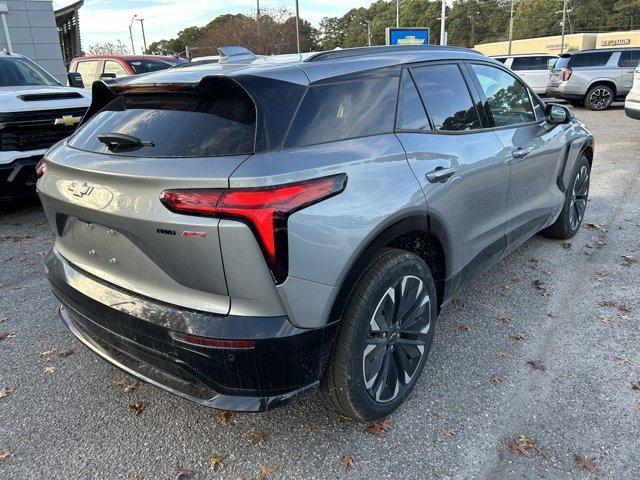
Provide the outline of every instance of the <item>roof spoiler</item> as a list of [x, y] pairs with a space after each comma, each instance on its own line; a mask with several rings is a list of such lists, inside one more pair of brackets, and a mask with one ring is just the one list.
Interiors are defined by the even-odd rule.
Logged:
[[227, 46], [223, 47], [217, 47], [220, 54], [220, 58], [219, 63], [228, 63], [243, 62], [252, 61], [258, 58], [256, 55], [248, 49], [240, 46]]

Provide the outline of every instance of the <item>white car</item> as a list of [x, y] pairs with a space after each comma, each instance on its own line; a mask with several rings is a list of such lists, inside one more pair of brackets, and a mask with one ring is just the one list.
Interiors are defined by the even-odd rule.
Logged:
[[519, 76], [539, 95], [544, 95], [551, 70], [555, 65], [559, 56], [551, 54], [529, 54], [525, 55], [518, 55], [496, 56], [494, 58], [502, 63], [508, 68], [513, 71]]
[[640, 120], [640, 67], [637, 67], [634, 73], [632, 89], [628, 94], [625, 101], [625, 112], [628, 117], [635, 119]]
[[0, 202], [14, 200], [21, 197], [31, 196], [35, 193], [36, 173], [36, 165], [49, 147], [70, 135], [75, 129], [91, 101], [91, 94], [87, 91], [64, 86], [51, 75], [32, 61], [22, 55], [0, 52]]

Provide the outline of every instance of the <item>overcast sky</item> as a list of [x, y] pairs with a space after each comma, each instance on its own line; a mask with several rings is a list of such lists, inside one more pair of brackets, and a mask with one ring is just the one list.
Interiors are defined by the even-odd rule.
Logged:
[[[242, 12], [246, 13], [255, 12], [256, 1], [242, 0], [106, 0], [85, 0], [84, 5], [80, 10], [80, 25], [82, 45], [85, 49], [96, 42], [114, 41], [118, 38], [130, 46], [128, 26], [134, 13], [144, 19], [147, 44], [161, 39], [174, 37], [181, 29], [194, 25], [202, 26], [220, 14]], [[321, 18], [328, 16], [341, 16], [352, 8], [370, 5], [373, 0], [299, 0], [300, 16], [317, 26]], [[260, 0], [261, 9], [276, 9], [285, 7], [294, 12], [295, 6], [294, 0], [286, 2], [281, 0]], [[134, 41], [137, 51], [141, 51], [142, 39], [139, 21], [134, 26]], [[54, 10], [71, 4], [75, 0], [53, 0]]]

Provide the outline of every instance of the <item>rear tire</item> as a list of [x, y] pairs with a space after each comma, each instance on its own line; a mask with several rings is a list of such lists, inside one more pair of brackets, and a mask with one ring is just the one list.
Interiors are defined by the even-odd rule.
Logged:
[[589, 110], [600, 111], [608, 109], [615, 99], [615, 94], [613, 90], [610, 86], [603, 84], [599, 84], [592, 87], [586, 94], [584, 104]]
[[590, 167], [589, 162], [586, 156], [581, 155], [574, 167], [571, 178], [572, 182], [565, 193], [565, 202], [562, 210], [559, 216], [554, 223], [542, 231], [543, 235], [550, 238], [561, 239], [570, 239], [576, 234], [580, 227], [583, 219], [587, 204], [590, 176]]
[[412, 390], [420, 377], [432, 342], [437, 311], [437, 300], [434, 280], [426, 263], [415, 254], [401, 250], [388, 248], [381, 251], [368, 267], [358, 282], [347, 304], [340, 326], [334, 350], [320, 387], [319, 396], [327, 406], [342, 415], [360, 421], [371, 421], [387, 416], [397, 408]]

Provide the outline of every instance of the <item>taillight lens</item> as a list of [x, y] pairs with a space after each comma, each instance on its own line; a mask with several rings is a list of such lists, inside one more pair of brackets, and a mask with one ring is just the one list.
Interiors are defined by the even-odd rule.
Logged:
[[36, 167], [36, 174], [38, 178], [42, 177], [46, 171], [47, 167], [46, 163], [46, 159], [43, 157], [37, 162]]
[[572, 74], [572, 69], [567, 67], [566, 67], [562, 69], [562, 81], [566, 81], [569, 80]]
[[258, 239], [273, 276], [277, 283], [281, 283], [286, 277], [288, 269], [287, 220], [288, 216], [297, 211], [341, 192], [345, 187], [347, 178], [346, 173], [307, 181], [270, 187], [227, 189], [190, 189], [168, 190], [161, 193], [161, 202], [170, 210], [176, 213], [224, 218], [232, 218], [244, 220], [250, 225]]

